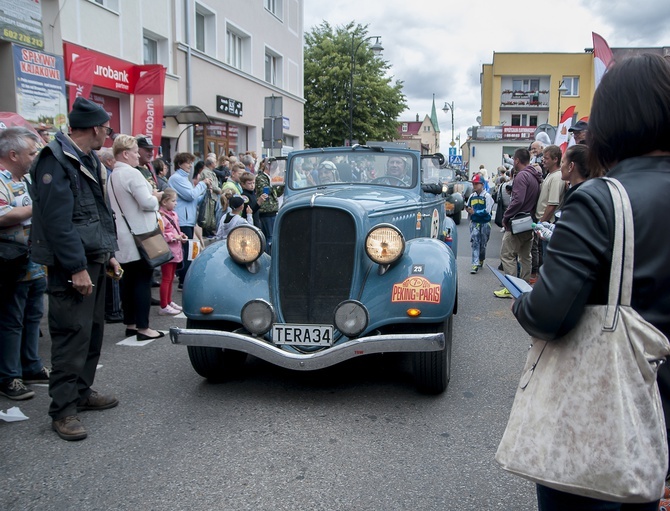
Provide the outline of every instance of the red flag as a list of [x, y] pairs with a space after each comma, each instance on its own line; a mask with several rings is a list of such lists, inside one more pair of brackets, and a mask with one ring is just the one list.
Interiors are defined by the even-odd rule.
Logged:
[[575, 109], [574, 105], [567, 108], [564, 112], [561, 118], [557, 131], [555, 139], [554, 144], [560, 147], [564, 154], [568, 146], [568, 142], [569, 134], [568, 130], [572, 125], [572, 119]]
[[150, 136], [154, 146], [159, 147], [161, 142], [164, 102], [164, 91], [166, 68], [158, 64], [137, 66], [139, 74], [135, 88], [133, 111], [133, 128], [132, 133], [136, 135], [143, 134]]
[[604, 38], [594, 32], [592, 32], [594, 51], [594, 74], [595, 88], [597, 88], [602, 78], [613, 59], [613, 55], [611, 50]]
[[96, 66], [96, 57], [88, 55], [85, 56], [72, 54], [72, 62], [68, 74], [68, 79], [70, 83], [69, 88], [69, 104], [71, 108], [75, 99], [80, 96], [89, 99], [93, 85]]

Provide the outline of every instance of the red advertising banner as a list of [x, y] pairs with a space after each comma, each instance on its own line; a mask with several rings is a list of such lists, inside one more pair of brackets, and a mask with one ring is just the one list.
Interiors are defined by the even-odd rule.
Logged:
[[91, 55], [78, 55], [72, 60], [68, 70], [69, 92], [69, 109], [71, 109], [75, 99], [80, 96], [89, 100], [94, 81], [94, 75], [96, 67], [96, 57]]
[[[110, 117], [110, 126], [115, 133], [120, 133], [120, 103], [119, 98], [109, 96], [97, 93], [92, 93], [89, 99], [93, 102], [99, 105], [107, 112]], [[113, 143], [112, 139], [109, 137], [105, 140], [104, 147], [111, 147]]]
[[[83, 56], [92, 57], [96, 59], [93, 85], [99, 87], [126, 93], [133, 93], [135, 88], [135, 81], [137, 73], [135, 71], [136, 66], [132, 63], [95, 51], [67, 42], [63, 43], [65, 65], [65, 69], [69, 70], [74, 62]], [[70, 76], [65, 77], [69, 80]]]
[[135, 94], [133, 108], [133, 135], [145, 134], [151, 137], [154, 146], [160, 146], [161, 140], [164, 105], [164, 90], [166, 69], [162, 65], [155, 64], [151, 65], [136, 66], [138, 76], [134, 90]]

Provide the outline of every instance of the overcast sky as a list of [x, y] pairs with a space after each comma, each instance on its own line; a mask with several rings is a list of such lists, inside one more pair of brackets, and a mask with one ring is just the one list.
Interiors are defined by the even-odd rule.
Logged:
[[465, 2], [445, 0], [304, 0], [305, 33], [325, 20], [334, 26], [341, 26], [353, 21], [368, 26], [368, 35], [382, 35], [383, 57], [390, 65], [393, 77], [403, 81], [409, 107], [401, 116], [402, 120], [413, 120], [418, 112], [421, 119], [430, 112], [434, 92], [441, 135], [441, 146], [444, 153], [451, 138], [451, 115], [441, 111], [445, 101], [455, 103], [455, 132], [465, 140], [467, 128], [476, 124], [476, 118], [480, 113], [480, 75], [482, 64], [492, 63], [493, 52], [580, 52], [592, 47], [592, 31], [602, 35], [611, 47], [649, 47], [670, 46], [670, 0], [575, 0], [514, 2], [502, 0], [472, 0]]

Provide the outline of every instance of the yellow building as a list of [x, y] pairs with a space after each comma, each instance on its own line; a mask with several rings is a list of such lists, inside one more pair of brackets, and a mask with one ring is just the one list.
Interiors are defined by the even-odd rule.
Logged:
[[[561, 113], [570, 106], [575, 105], [574, 119], [580, 119], [589, 115], [594, 89], [593, 53], [497, 53], [493, 53], [493, 64], [483, 64], [481, 79], [482, 107], [481, 114], [483, 126], [538, 126], [544, 124], [557, 125], [559, 120], [559, 103]], [[558, 96], [562, 84], [566, 89]]]

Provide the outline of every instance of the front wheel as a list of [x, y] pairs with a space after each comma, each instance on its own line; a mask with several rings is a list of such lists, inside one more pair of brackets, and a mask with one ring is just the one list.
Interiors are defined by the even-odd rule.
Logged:
[[460, 225], [462, 217], [462, 213], [463, 212], [459, 211], [458, 212], [454, 214], [452, 218], [454, 222], [456, 225]]
[[[187, 346], [188, 355], [192, 366], [197, 373], [211, 382], [216, 383], [229, 380], [239, 375], [247, 357], [246, 353], [233, 350], [228, 350], [214, 347], [196, 346]], [[187, 324], [187, 328], [198, 328], [209, 329], [228, 330], [230, 326], [216, 324], [212, 322], [205, 322], [188, 320]]]
[[[451, 352], [452, 346], [453, 314], [444, 322], [443, 326], [445, 341], [445, 346], [442, 350], [433, 352], [423, 352], [414, 354], [414, 373], [417, 385], [420, 392], [428, 394], [439, 394], [445, 391], [448, 385], [450, 378]], [[435, 325], [429, 331], [435, 331]]]

